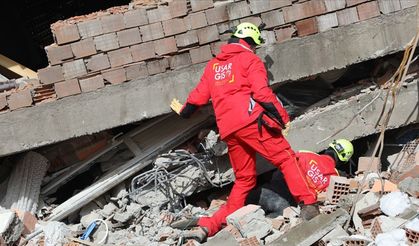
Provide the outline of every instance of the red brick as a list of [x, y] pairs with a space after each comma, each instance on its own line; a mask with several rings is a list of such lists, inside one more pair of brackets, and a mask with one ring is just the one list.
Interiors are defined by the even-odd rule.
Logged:
[[185, 0], [175, 0], [177, 1], [173, 1], [169, 2], [169, 9], [171, 18], [186, 16], [188, 11], [187, 8], [187, 1]]
[[64, 79], [62, 67], [59, 65], [54, 65], [56, 66], [52, 66], [41, 69], [38, 70], [38, 77], [40, 80], [42, 84], [50, 84], [55, 83], [61, 81], [65, 80]]
[[7, 108], [7, 103], [6, 94], [4, 93], [0, 93], [0, 110], [3, 110], [6, 106]]
[[270, 28], [285, 24], [285, 23], [282, 11], [276, 10], [268, 12], [265, 13], [262, 13], [261, 16], [262, 21], [266, 24], [266, 27], [264, 28]]
[[147, 62], [147, 66], [148, 74], [151, 75], [152, 75], [165, 72], [168, 67], [169, 67], [168, 60], [169, 59], [164, 58], [163, 59]]
[[249, 5], [252, 13], [255, 14], [272, 10], [284, 7], [292, 4], [291, 0], [270, 0], [266, 1], [258, 0], [249, 0]]
[[295, 27], [294, 26], [290, 26], [288, 27], [274, 30], [276, 37], [277, 42], [282, 42], [291, 39], [293, 35], [296, 31]]
[[318, 31], [316, 19], [314, 16], [313, 18], [311, 18], [296, 22], [295, 24], [298, 32], [298, 36], [305, 36], [319, 32]]
[[283, 10], [284, 19], [286, 23], [292, 22], [314, 16], [319, 15], [320, 15], [326, 12], [326, 8], [324, 3], [325, 2], [316, 0], [312, 0], [303, 3], [297, 4], [295, 4], [289, 7], [285, 7]]
[[155, 9], [151, 9], [147, 10], [147, 12], [148, 22], [151, 23], [162, 22], [160, 21], [168, 20], [172, 18], [170, 13], [170, 9], [168, 6], [164, 6], [160, 5], [159, 7]]
[[117, 34], [120, 48], [121, 47], [123, 47], [140, 43], [141, 41], [141, 36], [138, 28], [135, 27], [135, 28], [128, 29], [117, 32]]
[[136, 9], [130, 10], [124, 13], [124, 20], [125, 28], [137, 27], [143, 25], [148, 24], [148, 20], [146, 10], [143, 8], [138, 8], [140, 9]]
[[345, 0], [324, 0], [327, 12], [332, 12], [341, 9], [345, 8], [346, 4]]
[[218, 40], [219, 40], [219, 38], [218, 29], [216, 25], [212, 25], [198, 30], [197, 31], [198, 40], [200, 45], [212, 42]]
[[205, 12], [207, 19], [208, 24], [210, 25], [226, 21], [230, 20], [229, 19], [228, 13], [226, 5], [223, 5], [221, 6], [206, 10]]
[[220, 51], [222, 45], [227, 44], [227, 42], [225, 41], [218, 41], [220, 42], [215, 42], [210, 44], [211, 51], [212, 55], [216, 56]]
[[56, 83], [54, 85], [55, 91], [57, 95], [58, 98], [61, 98], [73, 95], [80, 94], [81, 92], [80, 86], [77, 79], [73, 79], [62, 82]]
[[378, 4], [376, 1], [372, 1], [374, 2], [368, 2], [357, 6], [358, 13], [359, 19], [360, 21], [372, 18], [380, 15]]
[[195, 12], [203, 10], [214, 7], [213, 0], [191, 0], [191, 7], [193, 12]]
[[189, 52], [185, 52], [187, 53], [183, 53], [175, 55], [169, 58], [169, 64], [171, 69], [176, 69], [176, 68], [185, 66], [190, 65], [192, 64], [191, 59]]
[[328, 30], [334, 27], [338, 26], [338, 21], [337, 16], [335, 12], [334, 12], [324, 15], [323, 15], [316, 17], [317, 19], [318, 26], [318, 30], [321, 32]]
[[256, 16], [251, 16], [247, 17], [240, 19], [240, 23], [247, 22], [249, 22], [257, 26], [258, 26], [262, 23], [262, 19], [260, 17]]
[[165, 21], [162, 22], [164, 32], [165, 36], [170, 36], [181, 33], [186, 32], [187, 30], [184, 20], [180, 18], [174, 18], [176, 19], [172, 19]]
[[399, 0], [390, 0], [392, 1], [384, 0], [378, 0], [379, 8], [382, 14], [387, 14], [401, 10], [401, 8], [402, 8]]
[[227, 10], [229, 17], [230, 20], [233, 20], [249, 16], [250, 15], [251, 15], [250, 9], [246, 1], [242, 1], [238, 2], [235, 2], [227, 5]]
[[117, 69], [105, 71], [102, 71], [102, 75], [104, 80], [112, 84], [120, 84], [126, 81], [127, 81], [126, 73], [124, 68], [121, 68]]
[[337, 16], [339, 25], [346, 25], [354, 23], [359, 21], [358, 14], [356, 7], [351, 7], [353, 8], [347, 8], [343, 10], [337, 12]]
[[253, 237], [242, 239], [244, 240], [239, 241], [239, 246], [258, 246], [262, 244], [258, 241], [258, 240], [256, 236], [253, 236]]
[[112, 15], [103, 16], [100, 18], [101, 24], [102, 22], [103, 33], [107, 33], [114, 32], [124, 29], [124, 27], [125, 27], [123, 14], [110, 14]]
[[64, 77], [66, 80], [74, 78], [88, 74], [84, 63], [82, 59], [78, 59], [80, 60], [76, 60], [64, 63], [63, 66], [63, 71]]
[[156, 57], [154, 42], [146, 42], [148, 43], [143, 43], [136, 45], [130, 47], [131, 55], [132, 53], [132, 58], [134, 62], [147, 60], [148, 59]]
[[74, 24], [61, 24], [59, 25], [55, 25], [51, 27], [52, 33], [54, 34], [56, 42], [59, 45], [68, 43], [79, 40], [80, 38], [79, 32], [77, 26]]
[[23, 90], [15, 92], [8, 96], [7, 100], [8, 104], [10, 110], [14, 110], [20, 108], [27, 107], [31, 106], [33, 101], [32, 98], [31, 91], [28, 89], [24, 90]]
[[17, 210], [15, 211], [20, 220], [22, 221], [23, 227], [22, 235], [27, 235], [33, 232], [34, 231], [37, 220], [35, 216], [29, 212]]
[[200, 28], [208, 25], [206, 17], [204, 12], [199, 12], [195, 13], [192, 13], [185, 17], [184, 20], [185, 26], [188, 30]]
[[367, 171], [378, 172], [378, 168], [380, 165], [380, 159], [376, 157], [374, 158], [373, 159], [371, 164], [371, 157], [359, 157], [358, 164], [357, 172], [363, 172]]
[[108, 56], [110, 63], [111, 67], [116, 67], [131, 63], [133, 62], [133, 61], [130, 49], [129, 47], [127, 47], [113, 51], [108, 52]]
[[119, 45], [116, 33], [108, 33], [110, 34], [105, 34], [100, 36], [94, 37], [94, 41], [95, 45], [97, 51], [107, 51], [117, 49], [119, 48]]
[[144, 78], [148, 76], [147, 66], [145, 62], [142, 62], [137, 64], [131, 65], [125, 68], [126, 72], [127, 80], [131, 80], [135, 79]]
[[53, 65], [59, 64], [63, 62], [62, 61], [70, 59], [74, 57], [70, 45], [66, 45], [58, 46], [54, 44], [52, 45], [44, 47], [50, 64]]
[[88, 20], [81, 22], [77, 23], [78, 29], [81, 37], [84, 38], [97, 36], [103, 34], [103, 30], [101, 21], [98, 19], [91, 19], [93, 20]]
[[93, 39], [94, 38], [88, 38], [71, 44], [71, 48], [75, 58], [80, 58], [89, 56], [93, 55], [97, 53]]
[[361, 3], [363, 3], [368, 1], [370, 0], [346, 0], [346, 3], [347, 7], [354, 6], [352, 5], [357, 5]]
[[186, 33], [179, 35], [176, 36], [176, 42], [178, 47], [181, 48], [190, 46], [198, 43], [198, 39], [197, 32], [196, 30], [191, 30]]
[[143, 42], [145, 42], [161, 38], [165, 37], [164, 36], [164, 34], [161, 22], [156, 22], [158, 23], [155, 23], [143, 26], [140, 27], [140, 32], [142, 36]]
[[86, 67], [89, 73], [90, 72], [94, 72], [106, 69], [110, 67], [108, 56], [104, 54], [97, 54], [99, 55], [95, 55], [90, 58], [86, 60]]
[[168, 38], [161, 39], [154, 41], [155, 50], [156, 54], [160, 56], [176, 52], [177, 50], [175, 37], [170, 37]]
[[211, 52], [210, 46], [209, 45], [205, 45], [195, 49], [192, 49], [189, 51], [190, 53], [192, 63], [195, 64], [204, 62], [208, 61], [213, 58]]
[[79, 81], [80, 87], [82, 92], [87, 92], [94, 91], [105, 86], [104, 83], [102, 75], [98, 75], [83, 79], [81, 79]]

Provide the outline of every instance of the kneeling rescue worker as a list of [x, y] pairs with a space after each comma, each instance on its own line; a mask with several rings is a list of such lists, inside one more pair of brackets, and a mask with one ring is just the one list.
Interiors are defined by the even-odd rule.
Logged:
[[256, 184], [256, 168], [255, 163], [256, 153], [258, 153], [278, 168], [283, 174], [290, 191], [296, 201], [303, 204], [302, 211], [306, 210], [312, 204], [316, 203], [316, 193], [310, 189], [304, 174], [297, 162], [295, 154], [284, 136], [290, 128], [290, 122], [288, 114], [279, 100], [268, 85], [267, 72], [262, 61], [255, 53], [256, 47], [264, 42], [262, 38], [258, 27], [250, 23], [241, 23], [232, 30], [232, 35], [227, 44], [221, 47], [221, 52], [207, 64], [199, 83], [190, 93], [184, 106], [176, 98], [172, 101], [171, 108], [182, 117], [187, 118], [200, 106], [207, 104], [211, 98], [216, 118], [216, 121], [222, 140], [227, 142], [230, 160], [236, 179], [226, 203], [212, 217], [202, 217], [194, 221], [179, 221], [171, 226], [182, 229], [188, 226], [199, 226], [196, 238], [201, 241], [205, 240], [207, 236], [214, 236], [226, 223], [226, 217], [244, 205], [247, 195]]

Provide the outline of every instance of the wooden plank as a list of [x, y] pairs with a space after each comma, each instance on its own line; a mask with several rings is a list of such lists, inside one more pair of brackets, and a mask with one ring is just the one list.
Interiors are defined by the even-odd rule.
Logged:
[[16, 62], [5, 56], [0, 54], [0, 66], [1, 66], [23, 77], [27, 77], [33, 79], [38, 79], [38, 76], [36, 72]]

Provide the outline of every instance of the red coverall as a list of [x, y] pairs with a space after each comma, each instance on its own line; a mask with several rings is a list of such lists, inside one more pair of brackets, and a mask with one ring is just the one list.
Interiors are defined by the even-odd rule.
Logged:
[[307, 183], [312, 191], [318, 193], [325, 190], [328, 186], [330, 182], [330, 176], [339, 176], [338, 172], [335, 168], [335, 160], [331, 156], [327, 155], [320, 155], [316, 153], [307, 151], [300, 151], [296, 152], [296, 156], [301, 169], [305, 175]]
[[257, 152], [281, 170], [284, 176], [291, 193], [298, 202], [302, 201], [306, 204], [316, 203], [316, 193], [309, 188], [304, 175], [296, 161], [295, 154], [286, 139], [279, 133], [274, 134], [267, 131], [263, 126], [261, 132], [258, 131], [257, 117], [265, 110], [261, 105], [265, 104], [269, 106], [285, 124], [289, 122], [289, 116], [276, 96], [268, 86], [267, 73], [263, 63], [260, 58], [256, 56], [245, 41], [240, 39], [240, 43], [233, 43], [222, 46], [220, 53], [208, 63], [198, 85], [189, 95], [185, 104], [181, 111], [181, 116], [187, 105], [199, 106], [207, 104], [211, 97], [221, 138], [227, 143], [228, 147], [230, 160], [236, 179], [226, 204], [219, 209], [212, 217], [203, 217], [198, 221], [199, 226], [208, 228], [208, 237], [218, 232], [226, 221], [227, 216], [243, 206], [248, 193], [256, 185], [256, 175], [255, 156]]

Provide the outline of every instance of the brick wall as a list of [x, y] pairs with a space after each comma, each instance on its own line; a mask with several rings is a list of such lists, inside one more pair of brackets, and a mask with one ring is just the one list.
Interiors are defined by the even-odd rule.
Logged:
[[[222, 33], [227, 29], [242, 22], [249, 21], [258, 24], [263, 21], [268, 25], [262, 33], [268, 43], [279, 43], [298, 37], [316, 34], [340, 26], [347, 25], [414, 6], [417, 0], [246, 0], [238, 0], [228, 3], [210, 0], [176, 0], [164, 5], [151, 7], [135, 6], [131, 10], [126, 6], [117, 7], [85, 16], [79, 16], [55, 23], [50, 27], [55, 39], [55, 43], [45, 48], [50, 65], [38, 71], [39, 78], [38, 91], [47, 91], [50, 97], [38, 97], [36, 101], [29, 98], [35, 96], [34, 89], [30, 92], [20, 92], [17, 96], [7, 95], [8, 107], [4, 105], [2, 111], [24, 107], [43, 102], [43, 98], [50, 100], [92, 91], [109, 85], [122, 83], [133, 79], [145, 77], [197, 63], [206, 62], [216, 54], [230, 36]], [[0, 99], [5, 97], [0, 94]]]

